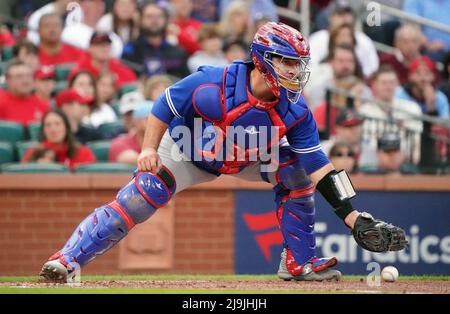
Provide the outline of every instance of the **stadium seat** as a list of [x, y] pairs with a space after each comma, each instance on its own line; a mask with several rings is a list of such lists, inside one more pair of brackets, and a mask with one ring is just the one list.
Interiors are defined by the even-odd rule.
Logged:
[[2, 58], [1, 58], [3, 62], [6, 62], [12, 59], [13, 57], [13, 52], [14, 46], [7, 46], [2, 48]]
[[8, 142], [14, 145], [16, 141], [21, 141], [25, 139], [25, 131], [24, 127], [20, 124], [14, 122], [6, 121], [2, 121], [4, 120], [0, 121], [0, 141]]
[[0, 142], [0, 164], [9, 163], [13, 162], [14, 160], [14, 149], [11, 143], [7, 142]]
[[41, 130], [41, 122], [36, 122], [28, 125], [28, 133], [30, 140], [36, 141], [40, 139], [39, 138]]
[[75, 167], [74, 172], [77, 173], [125, 173], [132, 174], [136, 167], [129, 164], [124, 163], [104, 162], [102, 163], [91, 163], [81, 164]]
[[25, 153], [29, 148], [37, 146], [40, 143], [37, 141], [31, 140], [33, 141], [24, 141], [18, 142], [16, 143], [16, 147], [18, 155], [18, 159], [21, 161]]
[[60, 64], [55, 67], [55, 74], [57, 82], [64, 81], [66, 81], [68, 78], [69, 73], [71, 69], [76, 65], [72, 63], [68, 63], [66, 64]]
[[57, 94], [61, 91], [67, 88], [68, 86], [68, 82], [66, 81], [60, 81], [56, 82], [54, 89], [53, 88], [52, 94], [56, 95]]
[[120, 102], [117, 102], [111, 105], [111, 106], [115, 113], [118, 118], [122, 117], [121, 116], [120, 111]]
[[4, 70], [6, 66], [7, 62], [0, 61], [0, 75], [3, 75], [4, 74]]
[[113, 138], [120, 134], [120, 133], [124, 132], [124, 126], [123, 121], [119, 120], [115, 122], [101, 124], [98, 129], [103, 139], [104, 138]]
[[109, 150], [111, 145], [111, 141], [105, 140], [103, 141], [96, 141], [88, 142], [86, 145], [92, 150], [96, 157], [97, 161], [108, 161], [109, 154]]
[[66, 166], [61, 164], [55, 163], [10, 163], [2, 165], [0, 169], [2, 173], [62, 173], [60, 174], [66, 173], [70, 173], [70, 169]]
[[131, 84], [126, 84], [122, 85], [122, 86], [119, 90], [119, 98], [125, 94], [136, 90], [138, 89], [138, 85], [135, 83], [129, 83]]

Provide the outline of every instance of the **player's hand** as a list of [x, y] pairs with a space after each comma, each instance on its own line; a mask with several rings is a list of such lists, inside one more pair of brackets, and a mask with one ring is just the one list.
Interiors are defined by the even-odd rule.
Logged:
[[138, 170], [141, 171], [146, 171], [151, 172], [155, 174], [160, 170], [162, 165], [161, 162], [160, 158], [157, 152], [154, 148], [146, 148], [141, 151], [141, 152], [138, 157], [137, 162]]

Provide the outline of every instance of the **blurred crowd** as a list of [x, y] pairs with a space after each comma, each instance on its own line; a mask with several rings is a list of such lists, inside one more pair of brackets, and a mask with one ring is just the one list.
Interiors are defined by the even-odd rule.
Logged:
[[[22, 162], [62, 163], [73, 169], [79, 164], [106, 161], [135, 165], [145, 131], [145, 122], [153, 103], [167, 87], [205, 65], [222, 66], [238, 59], [249, 60], [249, 46], [258, 27], [268, 21], [280, 21], [301, 29], [298, 22], [277, 15], [276, 6], [300, 9], [301, 1], [273, 0], [173, 0], [161, 1], [125, 0], [58, 0], [54, 1], [2, 0], [0, 6], [0, 120], [19, 124], [29, 131], [23, 140], [31, 143], [15, 159]], [[414, 174], [449, 165], [450, 33], [402, 21], [383, 13], [380, 25], [371, 25], [361, 1], [327, 0], [311, 0], [311, 33], [308, 37], [311, 52], [310, 79], [302, 93], [316, 120], [324, 149], [336, 167], [353, 173]], [[444, 12], [450, 12], [450, 0], [434, 1], [407, 0], [383, 1], [379, 2], [428, 19], [450, 25], [450, 20]], [[89, 145], [98, 142], [108, 142], [108, 155], [102, 159]], [[392, 48], [390, 52], [376, 50], [376, 41]], [[444, 123], [430, 123], [427, 117], [440, 119]], [[31, 131], [37, 124], [38, 131], [33, 138]]]

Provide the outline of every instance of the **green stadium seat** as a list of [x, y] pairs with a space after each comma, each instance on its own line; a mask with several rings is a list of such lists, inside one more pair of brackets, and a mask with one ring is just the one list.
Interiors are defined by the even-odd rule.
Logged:
[[40, 134], [41, 130], [41, 122], [36, 122], [28, 125], [28, 133], [30, 140], [38, 141], [39, 139]]
[[16, 141], [21, 141], [25, 139], [25, 131], [24, 127], [20, 124], [14, 122], [6, 121], [2, 121], [4, 120], [0, 121], [0, 141], [8, 142], [14, 145]]
[[58, 82], [62, 81], [66, 81], [68, 78], [69, 73], [71, 70], [76, 64], [72, 63], [68, 63], [66, 64], [60, 64], [55, 67], [55, 71], [56, 81]]
[[0, 164], [10, 163], [14, 161], [14, 148], [12, 144], [8, 142], [0, 142]]
[[66, 81], [60, 81], [56, 82], [55, 86], [52, 92], [53, 95], [55, 95], [57, 94], [68, 87], [68, 82]]
[[75, 167], [74, 170], [75, 173], [125, 173], [132, 174], [136, 167], [129, 164], [123, 163], [107, 162], [99, 163], [91, 163], [81, 164]]
[[70, 173], [70, 169], [66, 166], [61, 164], [55, 163], [8, 163], [10, 164], [5, 164], [0, 167], [2, 173], [59, 173], [63, 174], [66, 173]]
[[4, 73], [5, 68], [7, 64], [7, 62], [0, 61], [0, 75], [3, 75]]
[[122, 85], [122, 86], [119, 90], [119, 98], [125, 94], [136, 90], [138, 89], [138, 85], [135, 83], [129, 83], [131, 84], [126, 84]]
[[120, 102], [117, 102], [111, 105], [111, 106], [115, 113], [118, 118], [122, 117], [121, 116], [120, 109]]
[[6, 62], [12, 59], [13, 57], [13, 52], [14, 46], [7, 46], [2, 48], [2, 61], [5, 62]]
[[111, 141], [105, 140], [103, 141], [95, 141], [89, 142], [85, 145], [87, 146], [92, 150], [96, 157], [97, 161], [108, 161], [110, 147], [111, 145]]
[[29, 148], [37, 146], [40, 143], [37, 141], [31, 140], [33, 141], [24, 141], [18, 142], [16, 143], [16, 147], [18, 155], [18, 159], [21, 161], [25, 153]]
[[112, 135], [116, 136], [118, 133], [118, 131], [123, 129], [124, 127], [124, 125], [122, 121], [120, 120], [117, 121], [108, 123], [101, 124], [98, 128], [99, 131], [103, 139], [104, 138], [110, 138], [114, 137]]

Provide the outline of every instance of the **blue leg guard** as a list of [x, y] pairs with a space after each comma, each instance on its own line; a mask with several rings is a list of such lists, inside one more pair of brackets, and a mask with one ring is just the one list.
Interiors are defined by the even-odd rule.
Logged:
[[287, 252], [286, 261], [286, 265], [288, 270], [292, 275], [296, 276], [300, 274], [307, 263], [311, 263], [313, 271], [319, 271], [334, 265], [338, 262], [335, 258], [327, 259], [317, 259], [315, 252], [316, 245], [315, 240], [314, 226], [315, 222], [314, 186], [308, 177], [296, 155], [284, 147], [280, 149], [280, 161], [279, 168], [276, 177], [278, 183], [274, 188], [276, 193], [277, 215], [284, 241], [283, 245]]
[[140, 172], [136, 173], [133, 179], [118, 192], [115, 200], [108, 204], [100, 207], [82, 221], [64, 246], [62, 250], [53, 255], [50, 260], [58, 259], [70, 270], [83, 266], [94, 259], [98, 255], [102, 254], [108, 250], [121, 240], [137, 223], [141, 223], [148, 219], [157, 209], [167, 204], [176, 189], [175, 179], [167, 168], [163, 168], [157, 175], [147, 172]]

